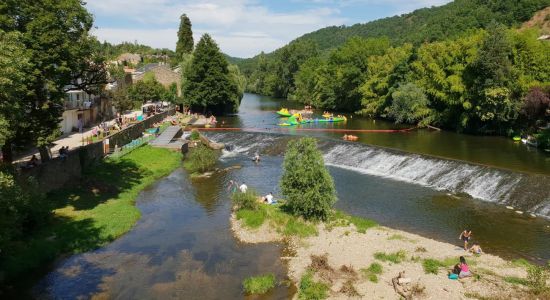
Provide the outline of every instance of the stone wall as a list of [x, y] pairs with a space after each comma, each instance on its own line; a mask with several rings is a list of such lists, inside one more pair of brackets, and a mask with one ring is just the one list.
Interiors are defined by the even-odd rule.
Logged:
[[[41, 193], [46, 193], [64, 187], [64, 186], [78, 183], [82, 176], [83, 170], [101, 161], [104, 157], [103, 141], [94, 143], [70, 150], [67, 157], [63, 159], [58, 157], [29, 169], [21, 169], [18, 175], [24, 178], [33, 177], [38, 184], [38, 188]], [[173, 115], [176, 111], [172, 110], [154, 116], [141, 122], [135, 124], [115, 134], [109, 136], [110, 142], [110, 146], [114, 147], [115, 143], [121, 146], [141, 136], [145, 129], [152, 127], [153, 124], [159, 122], [169, 115]]]
[[111, 149], [114, 149], [115, 145], [122, 146], [129, 143], [133, 140], [138, 138], [142, 136], [143, 132], [147, 129], [153, 127], [153, 124], [157, 123], [161, 121], [168, 116], [175, 114], [175, 110], [172, 110], [153, 116], [143, 121], [130, 126], [119, 132], [109, 136], [109, 145]]

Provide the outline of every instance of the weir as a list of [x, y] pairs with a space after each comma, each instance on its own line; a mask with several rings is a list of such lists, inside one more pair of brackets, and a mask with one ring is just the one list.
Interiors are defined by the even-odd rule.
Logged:
[[[417, 154], [391, 149], [373, 146], [326, 139], [318, 139], [320, 148], [324, 154], [326, 164], [335, 167], [348, 169], [365, 174], [403, 181], [457, 194], [465, 194], [477, 199], [500, 204], [513, 206], [517, 209], [550, 218], [550, 177], [543, 175], [523, 173], [460, 161]], [[217, 142], [221, 142], [231, 146], [231, 152], [250, 155], [257, 151], [272, 155], [282, 155], [289, 140], [295, 137], [289, 135], [266, 133], [244, 132], [230, 132], [218, 133], [208, 132], [207, 136]]]

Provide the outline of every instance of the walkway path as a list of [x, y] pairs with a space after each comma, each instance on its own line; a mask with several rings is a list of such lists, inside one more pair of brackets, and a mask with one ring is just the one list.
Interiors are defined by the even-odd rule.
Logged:
[[[92, 135], [92, 131], [94, 126], [92, 127], [82, 132], [83, 133], [74, 132], [67, 134], [62, 135], [60, 138], [53, 142], [53, 146], [50, 148], [52, 153], [52, 157], [57, 156], [60, 148], [63, 147], [68, 146], [70, 150], [77, 148], [84, 145], [83, 139]], [[13, 163], [18, 163], [30, 160], [32, 155], [36, 155], [40, 160], [40, 155], [38, 149], [34, 148], [29, 151], [17, 156]], [[141, 114], [141, 110], [137, 110], [125, 114], [122, 116], [127, 118], [134, 117], [139, 114]], [[116, 119], [112, 119], [106, 122], [109, 125], [114, 125]]]

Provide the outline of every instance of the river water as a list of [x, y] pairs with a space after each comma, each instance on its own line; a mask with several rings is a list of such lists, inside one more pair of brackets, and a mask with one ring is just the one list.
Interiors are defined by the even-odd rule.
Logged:
[[[225, 188], [228, 178], [250, 178], [258, 171], [253, 168], [245, 168], [207, 179], [190, 179], [181, 168], [141, 193], [136, 203], [143, 216], [130, 232], [107, 246], [95, 251], [73, 256], [63, 261], [34, 288], [34, 295], [40, 298], [63, 299], [96, 298], [101, 299], [238, 299], [244, 297], [241, 283], [247, 277], [273, 272], [281, 283], [286, 279], [286, 270], [279, 259], [283, 246], [273, 244], [247, 245], [237, 242], [230, 231], [229, 218], [231, 205]], [[295, 290], [282, 283], [276, 289], [260, 298], [249, 299], [289, 299]]]
[[[492, 136], [474, 136], [445, 131], [435, 131], [423, 129], [404, 133], [353, 133], [359, 137], [359, 142], [398, 149], [410, 152], [466, 161], [524, 172], [529, 172], [550, 175], [550, 154], [544, 152], [513, 141], [508, 138]], [[305, 132], [295, 131], [296, 128], [379, 129], [397, 129], [411, 127], [406, 125], [398, 125], [387, 121], [347, 115], [349, 120], [345, 123], [329, 123], [300, 125], [294, 128], [281, 127], [277, 125], [285, 118], [280, 118], [274, 113], [282, 107], [293, 108], [300, 108], [300, 103], [281, 100], [266, 96], [251, 94], [245, 94], [237, 116], [220, 119], [225, 123], [219, 127], [240, 127], [271, 132], [275, 131], [293, 134], [306, 134], [320, 137], [341, 138], [344, 133], [322, 132]]]
[[[460, 255], [458, 235], [465, 228], [473, 229], [473, 240], [479, 242], [486, 252], [508, 258], [525, 258], [540, 264], [550, 259], [550, 222], [545, 218], [550, 216], [550, 181], [547, 158], [544, 153], [536, 152], [503, 138], [486, 138], [423, 130], [405, 134], [368, 134], [360, 137], [365, 143], [352, 143], [339, 140], [339, 134], [319, 133], [319, 146], [335, 182], [339, 200], [335, 206], [349, 213], [373, 219], [384, 225], [455, 244]], [[230, 150], [225, 150], [220, 160], [220, 167], [239, 165], [243, 168], [225, 172], [208, 179], [190, 179], [182, 169], [178, 170], [141, 193], [136, 203], [143, 216], [130, 232], [106, 247], [62, 260], [34, 289], [34, 294], [45, 298], [66, 299], [82, 298], [161, 299], [169, 298], [190, 299], [243, 299], [241, 283], [245, 277], [274, 272], [279, 282], [285, 282], [285, 267], [279, 259], [284, 246], [275, 244], [245, 245], [234, 240], [229, 226], [230, 200], [224, 187], [230, 179], [246, 183], [263, 194], [271, 192], [280, 197], [278, 185], [286, 142], [299, 132], [289, 134], [248, 132], [208, 132], [210, 138], [231, 145]], [[273, 111], [288, 103], [254, 95], [245, 95], [239, 115], [220, 119], [225, 127], [237, 126], [273, 132], [278, 121]], [[324, 126], [356, 126], [363, 121], [366, 128], [395, 128], [394, 124], [355, 117], [346, 124], [328, 124]], [[295, 288], [281, 284], [263, 299], [287, 299], [295, 292]], [[506, 209], [505, 205], [536, 213], [540, 216], [535, 218]], [[255, 164], [249, 158], [256, 152], [263, 154], [261, 164]], [[431, 141], [426, 143], [418, 142], [417, 138]], [[480, 156], [476, 153], [490, 153], [494, 155]], [[458, 143], [464, 146], [453, 150]], [[471, 149], [478, 141], [478, 149]]]

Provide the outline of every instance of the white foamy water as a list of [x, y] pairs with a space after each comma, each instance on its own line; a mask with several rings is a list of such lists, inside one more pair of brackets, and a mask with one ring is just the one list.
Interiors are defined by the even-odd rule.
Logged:
[[[420, 185], [455, 194], [464, 193], [481, 200], [504, 204], [512, 204], [517, 207], [521, 207], [525, 211], [535, 212], [540, 215], [550, 218], [550, 177], [542, 175], [533, 175], [516, 172], [460, 161], [416, 154], [359, 144], [320, 140], [320, 147], [324, 154], [324, 158], [327, 165], [350, 170], [361, 173]], [[222, 154], [226, 157], [241, 155], [251, 155], [255, 152], [273, 146], [282, 138], [288, 139], [288, 136], [259, 133], [216, 133], [208, 136], [214, 140], [231, 145], [231, 149]]]

